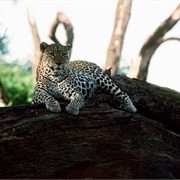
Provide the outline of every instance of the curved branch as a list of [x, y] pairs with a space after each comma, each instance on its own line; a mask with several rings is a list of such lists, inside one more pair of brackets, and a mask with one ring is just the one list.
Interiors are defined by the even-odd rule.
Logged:
[[175, 41], [173, 40], [180, 41], [180, 38], [178, 37], [168, 37], [170, 38], [161, 39], [161, 44], [167, 41], [173, 41], [171, 40]]
[[57, 39], [55, 33], [56, 35], [56, 32], [58, 25], [62, 23], [66, 32], [67, 39], [66, 44], [72, 44], [73, 42], [74, 37], [73, 28], [72, 24], [66, 15], [62, 12], [58, 12], [56, 17], [51, 26], [49, 34], [49, 39], [50, 37], [52, 41], [53, 40], [55, 43], [59, 43], [59, 40]]
[[131, 77], [137, 78], [142, 80], [146, 80], [147, 77], [149, 64], [152, 56], [161, 43], [164, 41], [164, 35], [173, 28], [180, 19], [180, 5], [178, 5], [171, 15], [163, 22], [160, 25], [155, 31], [152, 35], [150, 35], [143, 45], [138, 55], [136, 60], [135, 60], [130, 68], [129, 73], [128, 71], [128, 76]]

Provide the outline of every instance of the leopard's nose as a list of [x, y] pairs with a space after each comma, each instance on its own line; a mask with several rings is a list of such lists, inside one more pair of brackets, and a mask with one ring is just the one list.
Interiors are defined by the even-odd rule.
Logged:
[[59, 66], [63, 63], [55, 63]]

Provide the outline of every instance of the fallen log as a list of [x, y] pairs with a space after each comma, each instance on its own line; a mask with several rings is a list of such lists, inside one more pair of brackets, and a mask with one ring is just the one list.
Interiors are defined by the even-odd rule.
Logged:
[[151, 178], [180, 178], [180, 137], [177, 133], [180, 128], [180, 94], [170, 89], [163, 88], [141, 81], [124, 77], [116, 76], [113, 79], [121, 88], [129, 94], [138, 110], [138, 113], [133, 114], [117, 109], [109, 103], [109, 97], [101, 94], [88, 100], [78, 116], [71, 116], [64, 111], [67, 102], [61, 101], [62, 112], [58, 113], [53, 113], [46, 110], [44, 105], [25, 105], [0, 108], [0, 178], [18, 179], [27, 178], [46, 179], [59, 178], [107, 178], [112, 179], [131, 178], [142, 179]]

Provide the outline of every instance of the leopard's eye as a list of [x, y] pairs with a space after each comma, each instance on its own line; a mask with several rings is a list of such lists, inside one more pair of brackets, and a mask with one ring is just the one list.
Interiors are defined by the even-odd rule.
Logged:
[[67, 53], [66, 52], [62, 52], [62, 56], [66, 56]]
[[49, 52], [50, 57], [51, 56], [54, 56], [54, 53], [53, 52]]

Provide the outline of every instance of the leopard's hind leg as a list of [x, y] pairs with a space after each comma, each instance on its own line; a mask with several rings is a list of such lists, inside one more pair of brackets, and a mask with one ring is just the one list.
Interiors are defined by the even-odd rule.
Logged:
[[129, 112], [136, 112], [137, 110], [133, 104], [129, 96], [118, 87], [106, 73], [102, 72], [97, 76], [96, 77], [96, 82], [99, 88], [111, 95], [116, 99], [118, 100], [119, 104], [119, 108], [122, 109], [123, 109]]

